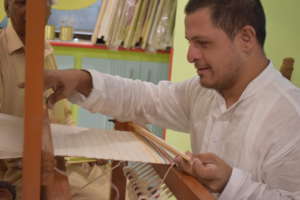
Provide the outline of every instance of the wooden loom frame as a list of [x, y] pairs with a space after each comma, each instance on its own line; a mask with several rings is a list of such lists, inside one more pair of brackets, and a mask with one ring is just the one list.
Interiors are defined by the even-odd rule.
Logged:
[[47, 110], [43, 108], [43, 100], [44, 84], [43, 80], [44, 60], [44, 46], [45, 40], [44, 35], [44, 31], [46, 15], [46, 0], [27, 0], [26, 5], [26, 30], [25, 61], [26, 65], [25, 80], [26, 84], [25, 95], [24, 133], [23, 161], [22, 176], [22, 200], [71, 200], [71, 197], [67, 177], [60, 174], [54, 170], [55, 166], [55, 161], [50, 128]]
[[[43, 136], [43, 132], [48, 134], [50, 133], [49, 122], [45, 121], [45, 117], [43, 107], [43, 75], [44, 55], [44, 34], [45, 12], [46, 1], [36, 0], [27, 0], [26, 5], [26, 45], [25, 49], [26, 55], [26, 81], [25, 100], [24, 135], [23, 171], [22, 194], [22, 200], [38, 200], [42, 198], [44, 200], [57, 200], [57, 198], [52, 198], [48, 196], [44, 196], [41, 190], [41, 186], [43, 182], [41, 174], [42, 172], [41, 168], [45, 160], [42, 160], [42, 147], [44, 146], [42, 142]], [[214, 198], [197, 180], [192, 177], [183, 174], [173, 169], [172, 169], [166, 179], [166, 183], [176, 197], [181, 200], [213, 200]], [[126, 180], [122, 172], [122, 168], [118, 167], [112, 174], [112, 181], [120, 188], [121, 200], [125, 199], [126, 184]], [[164, 175], [167, 169], [167, 166], [155, 165], [153, 166], [160, 176]], [[127, 130], [131, 128], [124, 124], [118, 130]], [[111, 199], [114, 199], [115, 194], [111, 192]], [[66, 198], [62, 198], [62, 200], [66, 200], [71, 198], [67, 197]], [[49, 186], [48, 190], [55, 189]], [[114, 161], [113, 165], [117, 163]]]
[[22, 200], [36, 200], [40, 199], [41, 193], [41, 167], [42, 145], [43, 115], [43, 76], [40, 75], [43, 74], [44, 56], [44, 30], [46, 1], [36, 0], [27, 0], [26, 5], [26, 40], [25, 51], [26, 65], [25, 82], [26, 82], [25, 97], [24, 132], [23, 166], [22, 177], [23, 175], [22, 186]]
[[[215, 199], [211, 193], [201, 184], [193, 177], [184, 174], [173, 168], [169, 172], [165, 180], [165, 183], [169, 188], [174, 195], [178, 200], [213, 200]], [[119, 189], [120, 200], [125, 200], [126, 194], [126, 179], [123, 173], [122, 166], [118, 166], [112, 173], [112, 181]], [[130, 122], [126, 122], [122, 123], [118, 122], [115, 122], [115, 129], [122, 131], [129, 131], [137, 133], [139, 135], [144, 135], [142, 128], [137, 125]], [[156, 164], [152, 164], [152, 166], [159, 176], [163, 178], [167, 171], [170, 166]], [[111, 190], [110, 200], [115, 200], [116, 195], [114, 190]], [[112, 167], [117, 166], [118, 162], [114, 160]], [[180, 190], [177, 189], [180, 188]]]

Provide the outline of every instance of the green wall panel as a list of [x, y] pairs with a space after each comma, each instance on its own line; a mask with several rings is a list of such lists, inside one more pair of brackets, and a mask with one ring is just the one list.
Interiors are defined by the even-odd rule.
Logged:
[[[61, 47], [57, 46], [54, 47], [58, 68], [63, 69], [75, 68], [80, 69], [93, 69], [101, 72], [133, 79], [138, 79], [158, 83], [159, 81], [168, 79], [169, 69], [168, 65], [169, 61], [169, 54], [159, 54], [141, 52], [123, 51], [117, 51], [89, 48], [67, 47]], [[113, 124], [107, 120], [111, 118], [97, 113], [92, 113], [79, 107], [74, 105], [73, 108], [73, 115], [78, 126], [88, 127], [92, 128], [109, 129], [113, 129]], [[158, 136], [162, 137], [163, 133], [163, 129], [149, 124], [148, 128]]]

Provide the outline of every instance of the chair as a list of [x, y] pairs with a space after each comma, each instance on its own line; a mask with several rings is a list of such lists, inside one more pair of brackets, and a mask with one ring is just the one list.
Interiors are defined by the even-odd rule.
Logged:
[[289, 80], [291, 80], [291, 77], [294, 69], [293, 65], [294, 67], [294, 59], [291, 57], [286, 57], [288, 58], [284, 58], [282, 64], [280, 68], [280, 71], [283, 76]]

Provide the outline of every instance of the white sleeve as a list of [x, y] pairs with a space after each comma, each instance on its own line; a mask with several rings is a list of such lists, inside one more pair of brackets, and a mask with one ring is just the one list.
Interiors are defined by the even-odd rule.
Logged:
[[281, 200], [293, 200], [300, 199], [300, 155], [300, 147], [296, 147], [292, 152], [280, 161], [276, 161], [277, 163], [264, 169], [264, 176], [263, 181], [259, 182], [254, 180], [251, 174], [245, 171], [235, 168], [233, 169], [232, 174], [225, 188], [221, 194], [219, 200]]
[[298, 192], [288, 192], [283, 190], [277, 189], [270, 189], [267, 184], [265, 184], [253, 181], [250, 174], [241, 170], [234, 168], [231, 177], [224, 190], [220, 195], [218, 200], [296, 200], [300, 199], [300, 188]]
[[272, 108], [262, 123], [263, 125], [260, 130], [260, 134], [257, 138], [254, 148], [257, 148], [251, 153], [259, 152], [263, 154], [262, 159], [252, 160], [254, 167], [249, 171], [234, 168], [231, 176], [225, 188], [218, 199], [221, 200], [300, 200], [300, 136], [299, 132], [300, 124], [300, 116], [297, 102], [300, 100], [300, 91], [292, 90], [289, 95], [281, 95], [280, 98], [276, 99], [277, 103]]
[[162, 127], [175, 129], [180, 131], [189, 132], [189, 115], [190, 113], [189, 108], [190, 102], [188, 102], [191, 95], [186, 95], [187, 90], [194, 81], [192, 80], [181, 83], [172, 83], [168, 81], [162, 81], [157, 85], [149, 82], [145, 82], [138, 80], [133, 80], [101, 73], [93, 70], [89, 70], [93, 80], [93, 88], [88, 98], [79, 95], [75, 95], [70, 98], [71, 102], [78, 104], [84, 108], [92, 112], [98, 112], [112, 117], [122, 121], [134, 121], [140, 123], [151, 123]]

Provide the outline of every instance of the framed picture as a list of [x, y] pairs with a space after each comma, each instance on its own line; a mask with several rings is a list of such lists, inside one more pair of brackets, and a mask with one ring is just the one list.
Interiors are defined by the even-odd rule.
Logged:
[[[97, 18], [99, 11], [101, 7], [101, 0], [73, 0], [68, 3], [68, 0], [60, 0], [58, 4], [53, 7], [51, 11], [52, 12], [48, 22], [49, 25], [53, 25], [56, 27], [56, 31], [59, 32], [61, 26], [72, 26], [75, 34], [87, 35], [91, 35], [93, 33]], [[65, 1], [65, 5], [64, 2]]]

